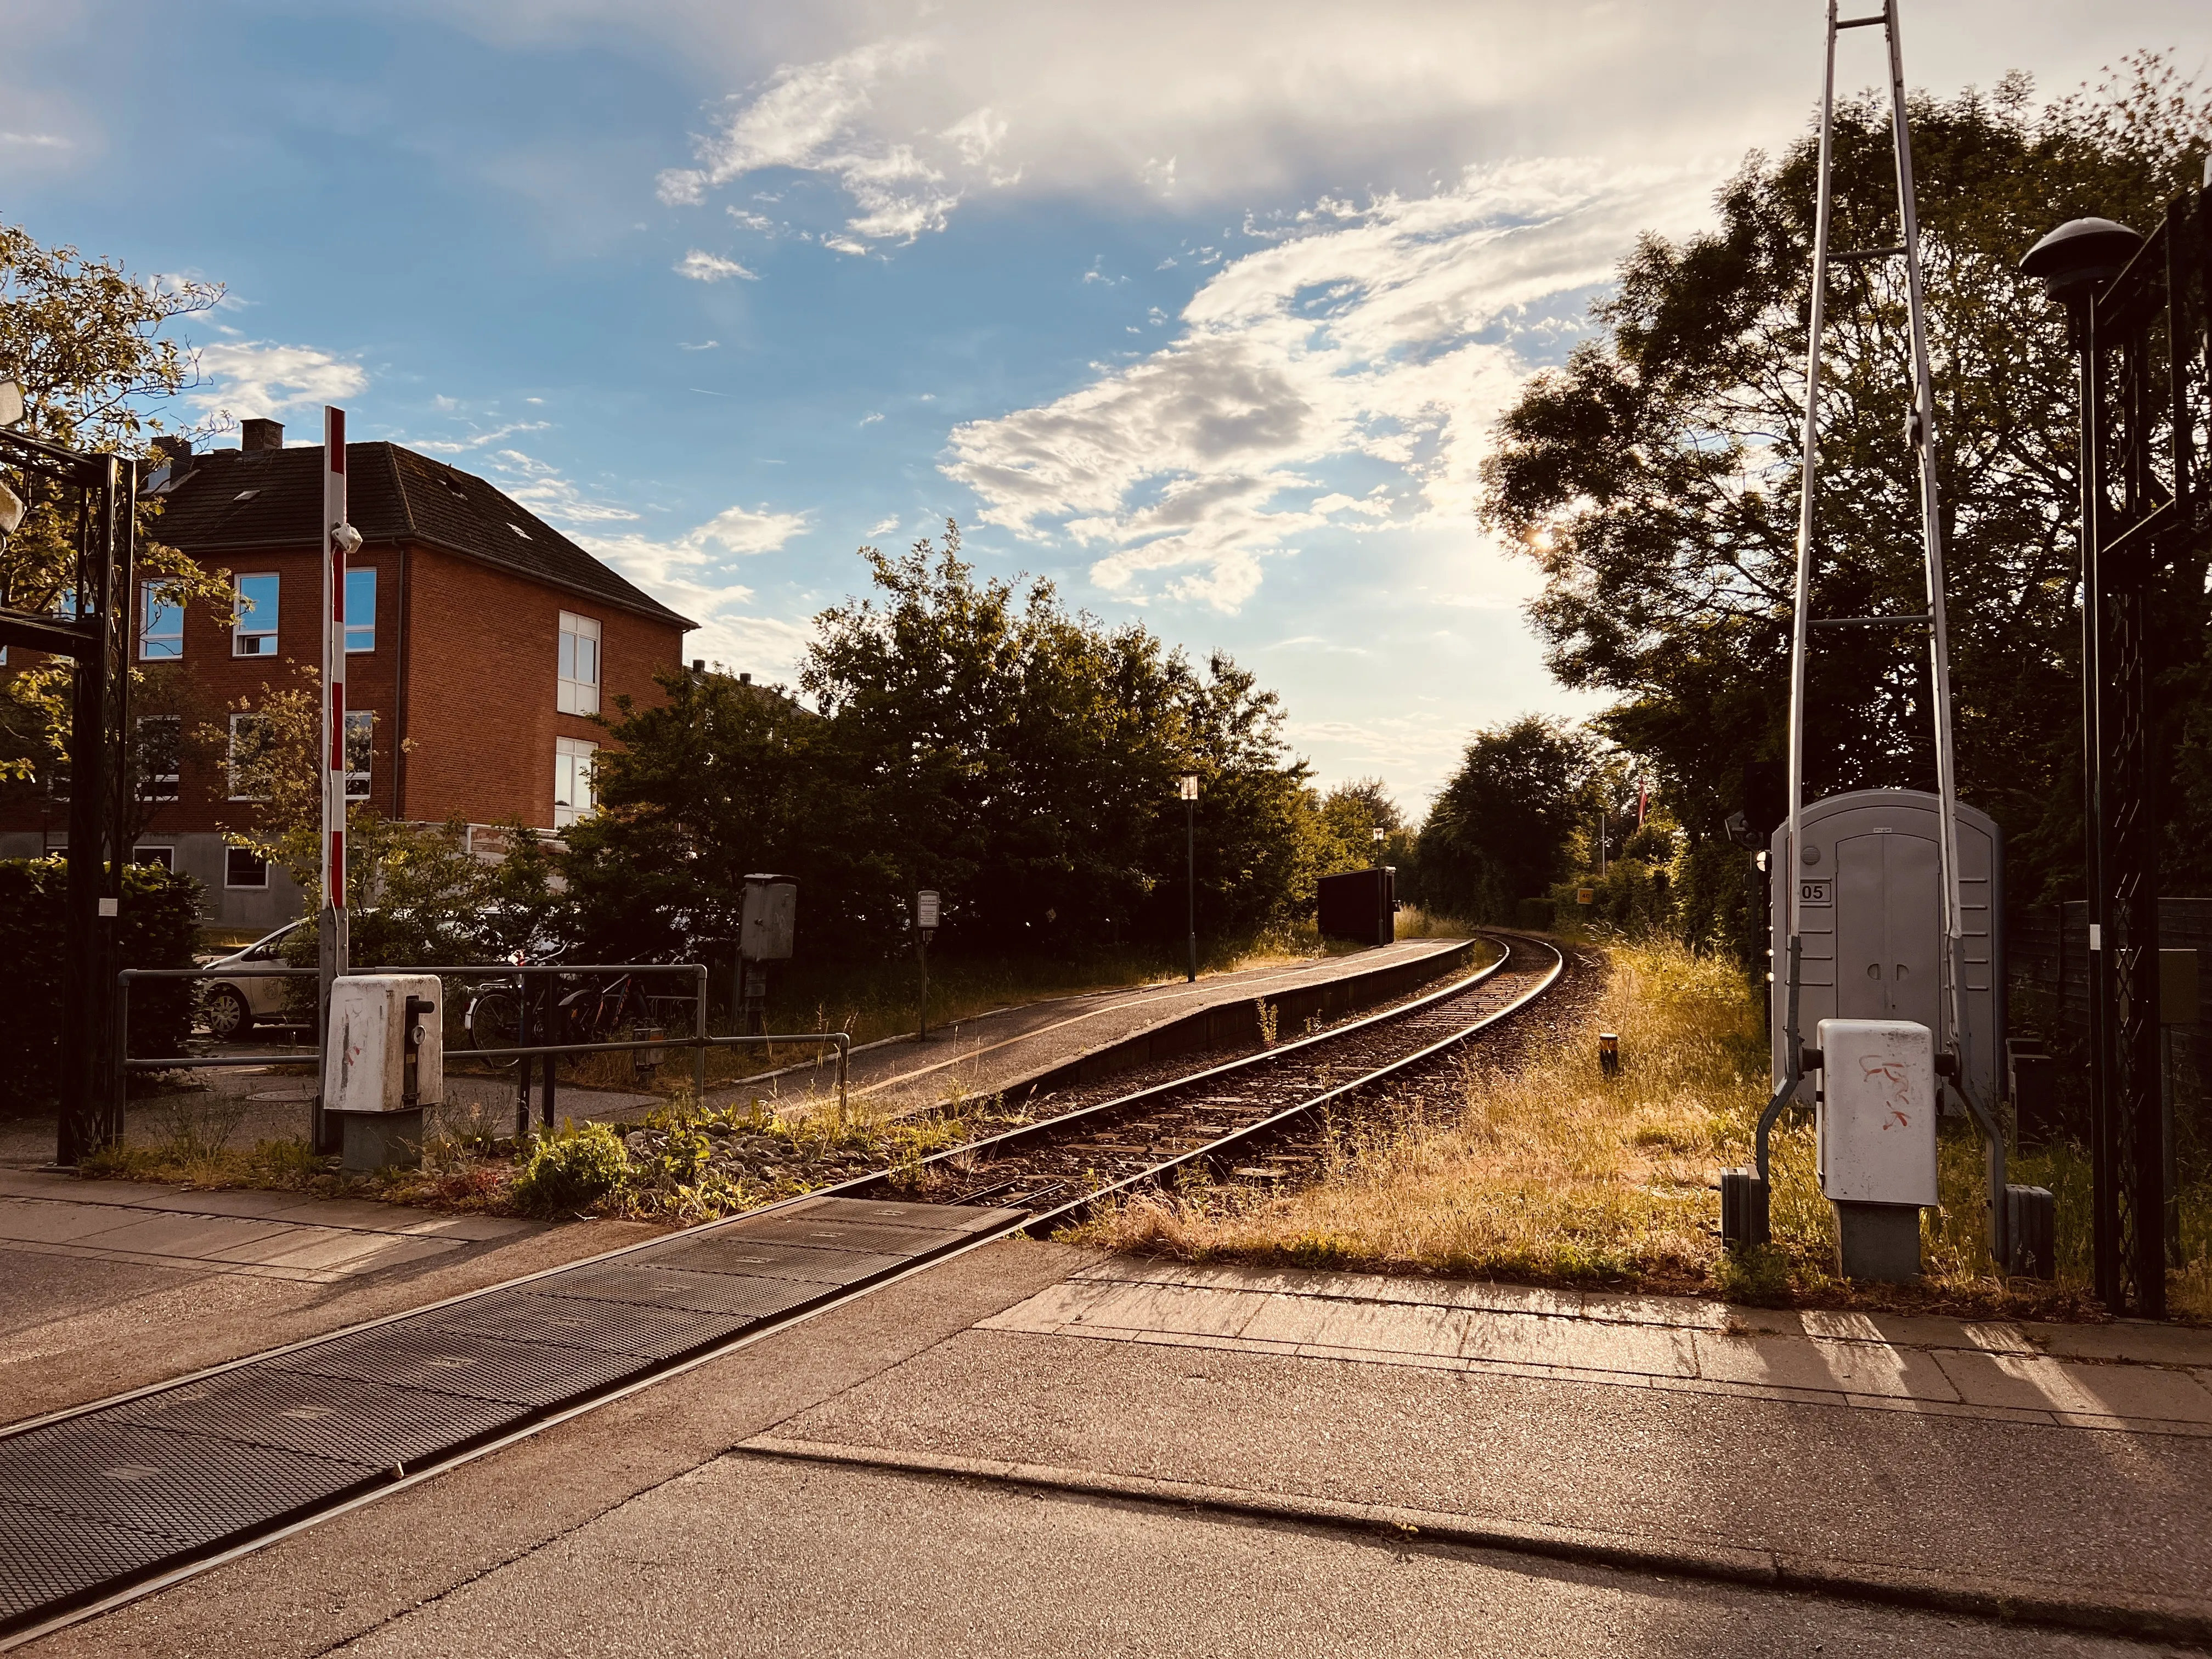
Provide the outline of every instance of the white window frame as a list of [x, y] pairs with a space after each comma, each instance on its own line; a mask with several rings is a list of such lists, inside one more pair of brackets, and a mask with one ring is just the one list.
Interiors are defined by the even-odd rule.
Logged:
[[374, 714], [372, 711], [348, 710], [345, 716], [347, 763], [345, 799], [349, 801], [366, 801], [370, 796], [373, 764]]
[[[235, 657], [273, 657], [278, 654], [278, 635], [282, 605], [280, 574], [272, 572], [243, 573], [234, 578], [234, 601], [237, 621], [233, 629], [233, 653]], [[249, 580], [265, 580], [277, 584], [276, 599], [266, 619], [258, 619], [256, 611], [246, 608], [244, 584]]]
[[593, 773], [599, 745], [586, 740], [562, 737], [556, 739], [553, 826], [556, 830], [568, 827], [597, 811]]
[[269, 866], [267, 860], [260, 860], [260, 880], [253, 882], [234, 880], [231, 860], [238, 856], [258, 858], [247, 848], [226, 842], [225, 855], [224, 884], [227, 890], [262, 890], [269, 886]]
[[[595, 716], [599, 711], [604, 666], [602, 625], [599, 620], [562, 611], [559, 614], [560, 639], [556, 658], [556, 713]], [[584, 661], [588, 641], [588, 665]]]
[[173, 661], [183, 659], [183, 603], [159, 605], [173, 625], [174, 630], [156, 635], [152, 629], [153, 614], [156, 608], [155, 596], [166, 584], [156, 580], [141, 582], [137, 655], [141, 661]]
[[228, 721], [229, 737], [226, 758], [228, 798], [231, 801], [244, 802], [265, 800], [268, 796], [240, 792], [238, 760], [241, 723], [258, 721], [264, 717], [256, 711], [246, 710], [232, 713]]
[[[349, 567], [343, 617], [346, 654], [370, 654], [375, 651], [377, 586], [377, 566]], [[356, 577], [367, 577], [368, 591], [368, 613], [365, 620], [356, 617], [352, 604], [354, 583]], [[356, 635], [367, 635], [366, 643], [356, 644]]]
[[[138, 736], [138, 755], [142, 762], [145, 755], [144, 730], [149, 724], [164, 721], [175, 729], [176, 736], [168, 758], [176, 769], [161, 775], [149, 775], [141, 769], [137, 780], [137, 799], [148, 803], [171, 803], [180, 799], [182, 717], [175, 714], [137, 716], [134, 725]], [[153, 786], [166, 786], [166, 793], [152, 793]]]

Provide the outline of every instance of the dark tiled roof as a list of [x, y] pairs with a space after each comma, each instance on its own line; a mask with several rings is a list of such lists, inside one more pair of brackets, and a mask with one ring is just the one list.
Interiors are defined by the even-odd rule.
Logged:
[[[391, 442], [348, 444], [348, 517], [368, 544], [415, 540], [687, 629], [698, 626], [659, 602], [487, 481]], [[152, 533], [156, 540], [196, 556], [319, 544], [323, 450], [318, 446], [258, 451], [219, 450], [194, 455], [191, 472], [170, 495]]]

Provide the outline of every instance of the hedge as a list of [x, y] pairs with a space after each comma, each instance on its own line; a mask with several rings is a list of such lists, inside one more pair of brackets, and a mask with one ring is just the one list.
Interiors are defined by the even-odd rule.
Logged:
[[[16, 1109], [50, 1105], [58, 1097], [67, 869], [61, 858], [0, 860], [0, 1103]], [[198, 931], [203, 890], [194, 879], [147, 865], [131, 865], [124, 872], [119, 909], [118, 968], [191, 967]], [[190, 1034], [193, 1002], [188, 981], [134, 986], [131, 1006], [131, 1054], [179, 1054]]]

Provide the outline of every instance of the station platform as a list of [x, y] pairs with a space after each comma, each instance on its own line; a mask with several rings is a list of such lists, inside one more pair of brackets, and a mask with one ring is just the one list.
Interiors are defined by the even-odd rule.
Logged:
[[[909, 1034], [864, 1046], [851, 1054], [849, 1091], [852, 1098], [896, 1116], [955, 1101], [1011, 1091], [1089, 1057], [1110, 1058], [1109, 1052], [1195, 1014], [1264, 1000], [1273, 1003], [1325, 987], [1345, 986], [1371, 976], [1412, 977], [1398, 972], [1433, 960], [1441, 974], [1445, 958], [1466, 950], [1463, 939], [1413, 939], [1340, 956], [1050, 1000], [1001, 1009], [934, 1030], [926, 1042]], [[724, 1104], [767, 1094], [806, 1101], [834, 1092], [834, 1062], [792, 1066], [709, 1092], [710, 1103]], [[1280, 1035], [1298, 1034], [1287, 1022]]]

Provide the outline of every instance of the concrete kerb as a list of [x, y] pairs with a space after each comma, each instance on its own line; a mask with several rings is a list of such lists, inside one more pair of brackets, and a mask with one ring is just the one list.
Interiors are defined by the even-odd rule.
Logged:
[[1677, 1576], [1854, 1600], [2013, 1624], [2028, 1624], [2212, 1646], [2212, 1606], [2154, 1596], [2069, 1596], [2039, 1584], [1927, 1572], [1767, 1550], [1680, 1541], [1662, 1545], [1590, 1530], [1294, 1495], [1262, 1493], [1193, 1483], [1000, 1461], [828, 1443], [761, 1435], [739, 1443], [734, 1453], [945, 1479], [971, 1480], [1051, 1492], [1400, 1537], [1533, 1555], [1589, 1566]]
[[[1256, 1043], [1261, 1036], [1256, 1000], [1268, 1001], [1284, 1030], [1297, 1030], [1308, 1018], [1323, 1018], [1363, 1011], [1462, 968], [1479, 940], [1470, 938], [1413, 960], [1393, 963], [1307, 985], [1294, 986], [1263, 998], [1237, 998], [1180, 1014], [1021, 1075], [988, 1092], [1015, 1098], [1100, 1079], [1157, 1061]], [[819, 1070], [818, 1061], [806, 1060], [716, 1087], [739, 1093], [774, 1080]], [[853, 1048], [853, 1055], [913, 1041], [902, 1034]], [[884, 1082], [853, 1087], [855, 1099], [884, 1085]]]

